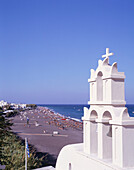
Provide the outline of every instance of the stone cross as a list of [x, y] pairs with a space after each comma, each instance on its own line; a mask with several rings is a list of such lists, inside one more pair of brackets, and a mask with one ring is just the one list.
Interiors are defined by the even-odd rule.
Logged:
[[108, 57], [114, 55], [114, 53], [109, 53], [109, 48], [106, 48], [106, 54], [101, 56], [103, 57], [101, 58], [107, 57], [105, 58], [110, 58]]

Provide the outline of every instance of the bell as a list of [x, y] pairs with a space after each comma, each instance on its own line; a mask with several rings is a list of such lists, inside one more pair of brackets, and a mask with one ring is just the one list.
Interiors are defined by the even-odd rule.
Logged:
[[112, 137], [112, 125], [111, 127], [110, 125], [109, 130], [107, 134], [107, 136]]

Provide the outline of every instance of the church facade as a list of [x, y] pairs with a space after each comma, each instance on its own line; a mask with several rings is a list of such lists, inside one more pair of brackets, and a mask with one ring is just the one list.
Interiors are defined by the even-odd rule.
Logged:
[[122, 170], [134, 169], [134, 151], [133, 147], [134, 141], [134, 118], [129, 117], [127, 109], [125, 106], [126, 103], [125, 98], [125, 90], [124, 84], [125, 76], [123, 72], [118, 72], [117, 66], [116, 62], [111, 65], [109, 63], [109, 56], [113, 56], [113, 53], [109, 53], [108, 47], [106, 50], [106, 54], [102, 56], [105, 60], [98, 60], [98, 68], [95, 70], [91, 69], [91, 75], [88, 81], [90, 84], [90, 100], [88, 103], [90, 106], [90, 108], [84, 108], [84, 116], [82, 117], [83, 123], [83, 143], [79, 144], [68, 145], [63, 148], [60, 153], [57, 160], [56, 166], [56, 170], [90, 170], [110, 170], [117, 169]]

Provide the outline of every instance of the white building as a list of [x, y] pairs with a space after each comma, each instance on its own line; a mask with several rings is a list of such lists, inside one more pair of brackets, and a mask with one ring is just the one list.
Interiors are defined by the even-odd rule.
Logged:
[[26, 104], [21, 104], [11, 103], [10, 106], [14, 109], [20, 109], [18, 108], [22, 109], [25, 109], [26, 108]]
[[101, 57], [105, 57], [104, 61], [100, 60], [98, 62], [98, 68], [95, 70], [91, 69], [91, 76], [88, 81], [90, 84], [90, 99], [89, 103], [91, 108], [84, 108], [83, 124], [84, 128], [83, 138], [84, 142], [81, 144], [77, 144], [65, 146], [61, 151], [58, 157], [56, 166], [56, 170], [110, 170], [116, 169], [117, 170], [127, 170], [134, 169], [134, 151], [133, 147], [134, 143], [134, 118], [130, 118], [126, 107], [125, 107], [124, 82], [125, 76], [123, 72], [118, 72], [117, 67], [117, 63], [109, 64], [109, 56], [113, 55], [113, 53], [109, 53], [108, 47], [106, 50], [106, 54]]
[[26, 104], [18, 104], [18, 107], [24, 109], [26, 108]]
[[0, 102], [0, 107], [2, 107], [8, 105], [8, 103], [2, 100]]

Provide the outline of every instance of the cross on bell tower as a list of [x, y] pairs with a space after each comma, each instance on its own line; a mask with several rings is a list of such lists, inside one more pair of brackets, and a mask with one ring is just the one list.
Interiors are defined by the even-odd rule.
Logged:
[[106, 48], [106, 54], [101, 56], [103, 57], [102, 58], [106, 57], [106, 60], [108, 58], [109, 60], [109, 56], [111, 56], [115, 54], [113, 53], [109, 53], [109, 48]]

